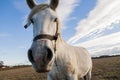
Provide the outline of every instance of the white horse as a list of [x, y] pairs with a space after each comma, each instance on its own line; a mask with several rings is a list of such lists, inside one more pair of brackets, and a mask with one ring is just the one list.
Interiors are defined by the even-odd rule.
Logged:
[[27, 22], [27, 24], [23, 27], [27, 28], [32, 22], [33, 26], [33, 35], [34, 37], [33, 42], [31, 47], [28, 51], [28, 57], [33, 66], [33, 67], [36, 71], [37, 72], [41, 73], [42, 72], [48, 72], [47, 80], [80, 80], [81, 78], [85, 80], [91, 80], [91, 76], [92, 64], [91, 58], [88, 52], [85, 48], [81, 47], [74, 47], [67, 44], [61, 37], [61, 28], [59, 20], [56, 13], [56, 9], [58, 5], [59, 1], [60, 0], [51, 0], [50, 3], [51, 4], [41, 4], [37, 5], [35, 2], [35, 0], [27, 0], [27, 3], [28, 5], [31, 9], [31, 14], [30, 12]]

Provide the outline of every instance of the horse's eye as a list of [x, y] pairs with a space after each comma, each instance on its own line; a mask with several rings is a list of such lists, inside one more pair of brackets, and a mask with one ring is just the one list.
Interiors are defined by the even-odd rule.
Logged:
[[57, 22], [57, 18], [56, 19], [55, 17], [54, 22]]
[[30, 19], [31, 23], [34, 23], [33, 19]]

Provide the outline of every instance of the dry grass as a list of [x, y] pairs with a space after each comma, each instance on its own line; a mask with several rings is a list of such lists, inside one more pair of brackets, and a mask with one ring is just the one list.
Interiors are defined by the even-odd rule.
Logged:
[[46, 75], [44, 74], [38, 74], [35, 72], [34, 71], [31, 67], [27, 67], [23, 68], [13, 69], [0, 71], [0, 80], [45, 80]]
[[93, 74], [92, 72], [93, 75], [92, 76], [93, 80], [120, 80], [120, 56], [116, 56], [118, 57], [112, 57], [97, 59], [93, 59]]
[[[97, 59], [93, 59], [93, 69], [92, 76], [92, 80], [120, 80], [120, 56], [116, 57], [103, 58]], [[34, 71], [31, 67], [25, 67], [23, 68], [13, 69], [0, 71], [0, 80], [46, 80], [46, 74], [38, 74], [35, 72]]]

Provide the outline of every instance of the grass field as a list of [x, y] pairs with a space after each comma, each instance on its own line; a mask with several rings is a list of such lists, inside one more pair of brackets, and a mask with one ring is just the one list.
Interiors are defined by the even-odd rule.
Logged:
[[[93, 59], [93, 67], [92, 76], [92, 80], [120, 80], [120, 56], [116, 56], [118, 57], [110, 57], [97, 59]], [[35, 72], [34, 71], [31, 67], [23, 67], [25, 68], [20, 68], [5, 70], [0, 71], [0, 80], [46, 80], [46, 74], [38, 74]]]

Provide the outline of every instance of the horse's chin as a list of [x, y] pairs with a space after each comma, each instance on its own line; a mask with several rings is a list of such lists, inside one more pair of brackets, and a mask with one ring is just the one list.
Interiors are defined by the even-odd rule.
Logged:
[[49, 70], [45, 70], [47, 69], [43, 70], [36, 70], [37, 73], [45, 73], [51, 71]]
[[48, 68], [43, 68], [45, 69], [36, 69], [36, 72], [41, 73], [45, 73], [50, 71], [52, 69]]
[[51, 66], [43, 67], [34, 67], [33, 65], [33, 69], [34, 68], [36, 72], [40, 73], [44, 73], [48, 72], [52, 69]]
[[53, 60], [49, 61], [51, 62], [44, 64], [46, 63], [43, 64], [39, 64], [41, 63], [37, 64], [34, 62], [33, 61], [32, 66], [36, 72], [41, 73], [45, 73], [51, 71], [53, 66]]

